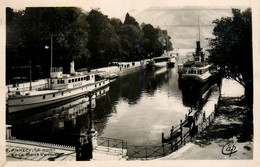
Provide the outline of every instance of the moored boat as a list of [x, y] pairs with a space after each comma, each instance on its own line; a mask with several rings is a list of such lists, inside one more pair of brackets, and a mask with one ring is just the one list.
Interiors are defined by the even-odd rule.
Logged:
[[109, 74], [106, 78], [111, 80], [115, 79], [119, 77], [120, 76], [114, 73], [111, 74]]
[[193, 54], [194, 59], [190, 61], [190, 60], [186, 62], [183, 64], [178, 64], [179, 81], [180, 80], [184, 82], [199, 83], [203, 83], [207, 81], [212, 75], [209, 71], [209, 70], [211, 66], [206, 60], [205, 62], [205, 56], [203, 52], [202, 53], [202, 49], [200, 46], [200, 41], [197, 41], [197, 43], [196, 52], [194, 53]]
[[7, 107], [9, 113], [25, 110], [48, 105], [74, 98], [78, 96], [83, 95], [91, 91], [94, 91], [103, 87], [109, 84], [109, 79], [97, 79], [94, 72], [83, 74], [83, 72], [75, 72], [74, 67], [74, 62], [71, 62], [70, 74], [63, 74], [63, 67], [52, 67], [51, 70], [50, 77], [48, 80], [48, 89], [42, 90], [21, 91], [17, 88], [16, 92], [8, 92]]
[[163, 55], [163, 56], [152, 58], [152, 59], [148, 61], [147, 66], [147, 68], [158, 68], [170, 66], [174, 66], [175, 62], [175, 58], [170, 56], [167, 56]]

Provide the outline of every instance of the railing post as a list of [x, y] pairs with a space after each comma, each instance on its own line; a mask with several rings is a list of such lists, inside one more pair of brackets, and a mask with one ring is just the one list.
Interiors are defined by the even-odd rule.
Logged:
[[182, 143], [182, 120], [180, 120], [180, 125], [181, 137], [181, 145]]
[[183, 139], [183, 144], [185, 147], [186, 142], [185, 144], [186, 134]]
[[164, 143], [162, 145], [163, 152], [163, 156], [165, 156], [165, 154]]
[[122, 155], [124, 151], [123, 150], [123, 139], [122, 142]]
[[164, 133], [162, 133], [162, 144], [164, 141]]
[[147, 159], [147, 144], [146, 146], [146, 161]]
[[109, 151], [109, 137], [108, 139], [108, 153]]

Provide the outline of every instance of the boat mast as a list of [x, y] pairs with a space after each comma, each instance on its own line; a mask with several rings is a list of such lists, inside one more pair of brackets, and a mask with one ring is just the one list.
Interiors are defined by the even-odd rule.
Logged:
[[30, 62], [30, 89], [29, 89], [31, 92], [32, 88], [32, 77], [31, 64], [31, 60]]
[[51, 61], [50, 74], [50, 89], [52, 89], [52, 79], [51, 75], [52, 71], [52, 65], [53, 61], [52, 63], [53, 59], [52, 61], [53, 57], [53, 36], [51, 33]]
[[168, 57], [168, 34], [166, 29], [166, 54]]
[[51, 61], [50, 74], [52, 71], [52, 65], [53, 51], [53, 35], [51, 33]]
[[198, 16], [198, 28], [199, 40], [200, 42], [200, 28], [199, 15]]

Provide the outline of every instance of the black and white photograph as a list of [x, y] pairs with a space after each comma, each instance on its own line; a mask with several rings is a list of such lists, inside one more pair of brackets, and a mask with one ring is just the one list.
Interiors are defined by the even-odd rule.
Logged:
[[257, 152], [259, 148], [259, 107], [257, 98], [259, 93], [257, 86], [259, 71], [258, 63], [259, 59], [259, 3], [255, 1], [238, 0], [241, 3], [211, 3], [184, 3], [173, 1], [144, 1], [102, 0], [42, 2], [38, 1], [5, 2], [1, 9], [1, 56], [2, 60], [1, 89], [2, 142], [0, 144], [2, 165], [13, 166], [23, 164], [31, 165], [36, 162], [70, 163], [85, 165], [96, 163], [107, 165], [107, 163], [141, 166], [146, 164], [160, 166], [187, 166], [208, 160], [220, 160], [203, 165], [216, 166], [222, 164], [228, 166], [259, 166], [260, 162]]

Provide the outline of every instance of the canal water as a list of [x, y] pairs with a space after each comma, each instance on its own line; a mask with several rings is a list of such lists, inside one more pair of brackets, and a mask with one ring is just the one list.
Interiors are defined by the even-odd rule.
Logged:
[[[177, 67], [172, 68], [165, 68], [150, 70], [143, 70], [117, 78], [115, 81], [111, 82], [109, 86], [97, 93], [96, 98], [92, 100], [92, 117], [93, 127], [97, 132], [98, 136], [127, 140], [127, 144], [139, 146], [146, 145], [156, 145], [161, 143], [161, 133], [168, 133], [172, 127], [180, 124], [180, 119], [184, 120], [184, 118], [191, 106], [195, 104], [206, 90], [202, 88], [194, 93], [184, 88], [180, 89], [178, 78]], [[24, 112], [7, 115], [7, 124], [12, 125], [12, 135], [22, 139], [61, 144], [73, 145], [78, 135], [84, 135], [89, 127], [90, 118], [88, 105], [89, 105], [88, 97], [84, 96], [73, 100], [39, 109], [28, 112]]]

